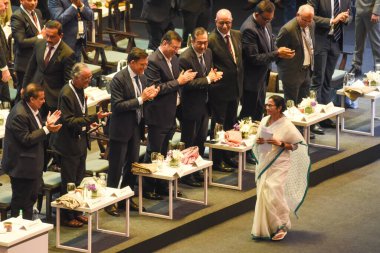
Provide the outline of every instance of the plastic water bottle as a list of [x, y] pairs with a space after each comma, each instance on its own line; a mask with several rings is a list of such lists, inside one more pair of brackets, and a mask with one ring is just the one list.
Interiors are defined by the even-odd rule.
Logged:
[[23, 212], [21, 208], [19, 211], [19, 216], [17, 218], [19, 219], [23, 219]]

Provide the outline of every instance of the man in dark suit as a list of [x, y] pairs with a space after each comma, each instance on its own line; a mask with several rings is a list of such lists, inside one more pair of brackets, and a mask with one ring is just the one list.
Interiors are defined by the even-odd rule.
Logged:
[[295, 51], [295, 56], [290, 59], [278, 58], [277, 63], [280, 81], [282, 80], [285, 98], [287, 100], [293, 100], [297, 105], [303, 100], [301, 99], [309, 96], [311, 74], [313, 67], [314, 43], [314, 24], [313, 20], [314, 14], [314, 9], [309, 5], [302, 5], [299, 9], [295, 18], [291, 20], [281, 28], [276, 41], [277, 47], [287, 47]]
[[[197, 72], [196, 77], [186, 85], [181, 88], [182, 121], [181, 122], [181, 141], [185, 143], [186, 147], [198, 146], [200, 155], [203, 156], [204, 152], [204, 143], [206, 140], [207, 135], [209, 118], [208, 99], [208, 88], [213, 83], [219, 81], [222, 77], [223, 72], [217, 72], [217, 70], [212, 68], [212, 53], [210, 49], [208, 49], [208, 35], [206, 29], [199, 27], [192, 32], [192, 46], [182, 53], [179, 58], [179, 62], [181, 70], [193, 70]], [[194, 174], [182, 178], [181, 182], [192, 186], [199, 187], [203, 185], [194, 178]]]
[[81, 61], [82, 46], [86, 45], [87, 22], [92, 22], [94, 18], [93, 11], [89, 5], [88, 0], [48, 0], [48, 4], [50, 13], [52, 19], [59, 21], [62, 25], [62, 31], [64, 35], [63, 40], [75, 53], [76, 63]]
[[[177, 106], [179, 103], [179, 87], [186, 84], [195, 78], [196, 72], [189, 70], [180, 72], [179, 65], [179, 61], [176, 55], [181, 46], [182, 39], [179, 34], [174, 31], [168, 31], [163, 37], [160, 45], [156, 51], [149, 57], [147, 70], [145, 72], [147, 79], [147, 85], [150, 86], [154, 85], [160, 88], [158, 95], [154, 100], [146, 102], [144, 106], [144, 116], [146, 125], [148, 125], [148, 141], [147, 150], [144, 158], [144, 162], [151, 162], [151, 152], [158, 152], [166, 156], [169, 141], [173, 137], [175, 129], [175, 119]], [[157, 192], [154, 191], [156, 187], [154, 181], [147, 179], [144, 185], [144, 197], [152, 199], [161, 199], [160, 194], [167, 194], [167, 188], [162, 185], [158, 185]]]
[[[133, 48], [128, 55], [128, 67], [123, 69], [115, 75], [110, 84], [112, 113], [109, 130], [110, 145], [108, 179], [107, 185], [114, 188], [118, 188], [121, 175], [123, 174], [121, 187], [130, 186], [133, 191], [137, 177], [131, 173], [132, 162], [138, 162], [140, 145], [140, 132], [143, 114], [143, 105], [147, 100], [152, 99], [158, 94], [159, 89], [154, 86], [146, 87], [146, 78], [143, 73], [148, 64], [148, 54], [143, 50], [139, 48]], [[108, 214], [115, 216], [119, 216], [116, 206], [110, 206], [105, 209]], [[130, 210], [138, 211], [138, 205], [131, 200], [130, 205]], [[118, 205], [119, 209], [123, 207], [121, 203], [126, 203], [121, 201]]]
[[[1, 26], [0, 24], [0, 68], [1, 72], [0, 89], [0, 101], [10, 101], [8, 82], [11, 78], [11, 75], [7, 65], [9, 60], [8, 58], [9, 52], [7, 41], [7, 39]], [[5, 13], [9, 4], [8, 0], [0, 0], [0, 15], [6, 14]]]
[[34, 46], [37, 41], [44, 38], [45, 32], [43, 28], [43, 24], [44, 24], [40, 10], [36, 9], [37, 1], [33, 1], [21, 0], [21, 4], [19, 8], [15, 11], [11, 17], [11, 21], [12, 35], [14, 39], [14, 48], [15, 52], [14, 57], [14, 67], [16, 72], [17, 78], [17, 99], [19, 99], [24, 77], [28, 62], [32, 55]]
[[[209, 47], [213, 54], [213, 63], [215, 68], [223, 72], [223, 78], [210, 87], [209, 92], [209, 101], [212, 119], [211, 127], [212, 133], [216, 123], [223, 125], [224, 130], [230, 130], [237, 121], [237, 112], [238, 104], [243, 92], [243, 64], [242, 59], [241, 36], [240, 31], [232, 30], [232, 15], [230, 11], [226, 9], [222, 9], [217, 12], [215, 21], [216, 23], [216, 29], [212, 31], [209, 37]], [[233, 168], [226, 166], [226, 161], [232, 165], [237, 166], [236, 162], [232, 162], [229, 156], [224, 151], [224, 161], [222, 161], [221, 152], [214, 152], [214, 163], [213, 167], [218, 170], [226, 172], [232, 172]]]
[[19, 210], [23, 210], [23, 218], [31, 220], [33, 215], [33, 206], [37, 198], [41, 182], [44, 165], [44, 142], [50, 132], [56, 132], [63, 126], [54, 124], [60, 118], [60, 111], [56, 111], [52, 114], [48, 116], [46, 125], [44, 125], [39, 115], [39, 110], [44, 102], [44, 92], [41, 86], [35, 84], [31, 84], [26, 87], [24, 94], [24, 99], [18, 102], [12, 109], [8, 117], [5, 129], [4, 148], [2, 167], [10, 177], [12, 189], [11, 210], [11, 216], [16, 218], [19, 214]]
[[[328, 104], [331, 100], [331, 81], [338, 59], [343, 48], [343, 27], [349, 20], [350, 15], [349, 13], [351, 2], [350, 0], [309, 0], [307, 3], [314, 7], [315, 14], [314, 18], [315, 26], [315, 39], [318, 43], [315, 44], [314, 60], [315, 58], [314, 69], [312, 77], [312, 82], [311, 89], [316, 91], [317, 95], [317, 101], [322, 104]], [[320, 122], [320, 126], [335, 128], [335, 123], [330, 119]]]
[[242, 35], [243, 62], [244, 66], [249, 66], [249, 71], [244, 71], [244, 89], [242, 101], [242, 109], [240, 113], [240, 118], [250, 117], [254, 120], [260, 121], [263, 116], [267, 85], [271, 69], [272, 62], [279, 58], [290, 58], [294, 57], [294, 52], [290, 49], [286, 47], [277, 48], [275, 45], [272, 33], [272, 28], [270, 22], [274, 16], [275, 6], [270, 0], [264, 0], [257, 5], [254, 13], [248, 17], [242, 25], [240, 30]]
[[213, 0], [200, 0], [196, 1], [192, 0], [179, 0], [179, 9], [181, 10], [183, 22], [183, 38], [182, 47], [186, 47], [188, 42], [188, 35], [191, 34], [196, 27], [202, 27], [207, 30], [210, 22], [212, 8], [213, 4]]
[[41, 40], [37, 41], [31, 57], [24, 77], [23, 86], [24, 88], [28, 82], [34, 82], [42, 85], [44, 89], [46, 98], [46, 103], [41, 109], [41, 117], [46, 117], [48, 111], [55, 110], [57, 107], [59, 93], [62, 88], [71, 78], [71, 71], [74, 64], [74, 52], [68, 45], [61, 40], [63, 36], [61, 24], [57, 21], [48, 21], [45, 26], [46, 40]]
[[[62, 125], [61, 131], [51, 136], [51, 145], [57, 156], [56, 162], [61, 169], [61, 195], [67, 194], [67, 183], [75, 183], [78, 187], [85, 176], [85, 164], [87, 153], [87, 148], [89, 148], [89, 142], [87, 132], [92, 124], [97, 123], [99, 119], [106, 117], [111, 113], [100, 111], [96, 114], [88, 115], [87, 105], [84, 93], [84, 89], [88, 86], [92, 78], [91, 70], [83, 63], [76, 63], [73, 67], [71, 75], [72, 79], [62, 89], [59, 95], [58, 104], [58, 108], [62, 113], [60, 121]], [[83, 226], [83, 223], [87, 223], [87, 218], [78, 212], [62, 210], [62, 223], [67, 226], [74, 227], [78, 227]]]
[[159, 47], [161, 39], [166, 32], [170, 30], [174, 30], [174, 25], [172, 21], [176, 14], [178, 6], [176, 0], [159, 0], [161, 1], [153, 0], [143, 0], [143, 5], [142, 9], [141, 18], [147, 19], [147, 29], [149, 36], [149, 42], [148, 49], [155, 50]]

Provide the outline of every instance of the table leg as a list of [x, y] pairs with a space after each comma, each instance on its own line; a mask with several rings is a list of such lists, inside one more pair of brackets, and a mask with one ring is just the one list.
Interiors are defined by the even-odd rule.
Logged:
[[129, 231], [130, 233], [129, 229], [130, 215], [130, 200], [128, 197], [126, 200], [126, 221], [125, 225], [126, 233], [126, 237], [129, 237]]
[[339, 151], [340, 147], [340, 133], [339, 129], [340, 117], [338, 114], [336, 117], [336, 150]]
[[173, 182], [172, 180], [168, 180], [169, 188], [169, 219], [173, 219]]
[[[211, 165], [209, 168], [209, 184], [212, 184], [212, 173], [213, 171], [212, 172], [213, 169]], [[213, 161], [212, 158], [212, 149], [213, 148], [209, 147], [209, 160], [212, 161]]]
[[[345, 127], [344, 124], [345, 124], [344, 113], [342, 115], [341, 125], [341, 129], [343, 132]], [[341, 95], [341, 107], [344, 108], [345, 108], [345, 95]]]
[[212, 169], [212, 166], [209, 166], [211, 167], [207, 168], [204, 169], [204, 204], [207, 205], [208, 201], [208, 188], [207, 184], [208, 180], [208, 173], [209, 168], [210, 168]]
[[142, 206], [143, 208], [143, 196], [142, 187], [143, 189], [142, 182], [142, 177], [140, 174], [138, 177], [139, 187], [138, 185], [139, 197], [139, 214], [141, 215], [143, 211]]
[[375, 114], [375, 100], [373, 99], [371, 99], [371, 121], [370, 128], [371, 136], [374, 136], [374, 124], [376, 123], [374, 123], [376, 115]]
[[243, 152], [239, 152], [239, 156], [238, 169], [238, 190], [241, 190], [242, 188], [242, 179], [243, 165], [244, 167], [243, 162]]
[[92, 253], [92, 213], [89, 213], [88, 220], [88, 252]]
[[56, 246], [57, 248], [60, 244], [60, 209], [58, 206], [56, 209]]

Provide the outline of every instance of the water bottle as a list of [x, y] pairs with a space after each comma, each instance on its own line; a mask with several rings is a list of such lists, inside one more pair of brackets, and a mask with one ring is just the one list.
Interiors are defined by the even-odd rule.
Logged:
[[187, 47], [190, 47], [191, 45], [192, 37], [191, 33], [188, 34], [187, 43]]

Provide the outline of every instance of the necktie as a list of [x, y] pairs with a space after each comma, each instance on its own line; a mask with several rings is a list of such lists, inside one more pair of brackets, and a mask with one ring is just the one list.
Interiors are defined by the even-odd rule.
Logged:
[[271, 46], [270, 37], [269, 33], [266, 27], [264, 27], [264, 31], [267, 42], [267, 43], [269, 50], [271, 50]]
[[36, 15], [34, 11], [31, 11], [31, 15], [33, 19], [35, 26], [37, 26], [37, 20]]
[[206, 76], [207, 74], [207, 70], [204, 60], [203, 55], [202, 55], [199, 57], [199, 61], [202, 68], [202, 72], [203, 76]]
[[[137, 74], [134, 78], [136, 82], [137, 90], [136, 98], [137, 96], [138, 98], [141, 94], [141, 89], [139, 81], [139, 78]], [[140, 124], [142, 116], [142, 112], [141, 107], [140, 105], [136, 110], [136, 113], [137, 123]]]
[[[334, 31], [333, 38], [334, 36], [334, 41], [336, 41], [336, 42], [340, 40], [342, 33], [342, 25], [339, 21], [338, 23], [334, 25]], [[339, 0], [334, 0], [334, 19], [340, 12]]]
[[313, 53], [314, 55], [313, 49], [313, 45], [312, 40], [310, 34], [309, 28], [307, 27], [303, 29], [302, 29], [304, 36], [304, 38], [306, 42], [306, 46], [309, 53], [310, 59], [311, 70], [312, 68], [313, 70]]
[[44, 60], [45, 66], [45, 68], [48, 64], [51, 56], [52, 50], [55, 48], [50, 46], [49, 45], [49, 49], [47, 55], [46, 55]]
[[227, 46], [229, 51], [234, 59], [235, 60], [233, 52], [232, 47], [230, 40], [230, 36], [228, 35], [225, 36]]
[[43, 125], [43, 121], [41, 116], [39, 112], [38, 112], [36, 116], [37, 116], [38, 119], [40, 124], [39, 125], [41, 129]]

